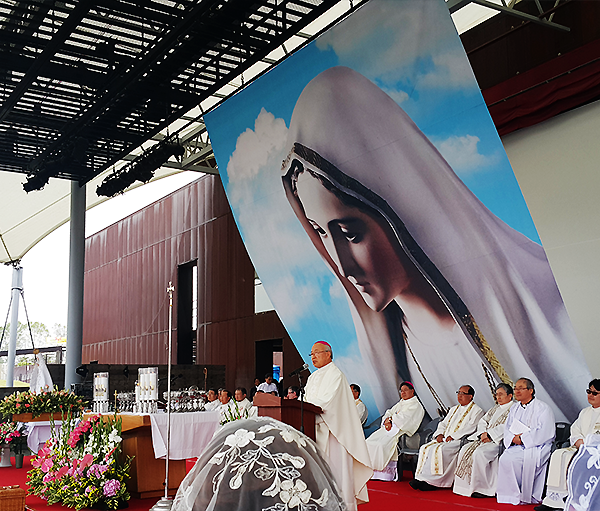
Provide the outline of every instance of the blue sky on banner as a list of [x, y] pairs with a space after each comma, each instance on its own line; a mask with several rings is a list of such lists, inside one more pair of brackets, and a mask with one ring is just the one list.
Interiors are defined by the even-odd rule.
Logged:
[[224, 185], [249, 253], [271, 300], [301, 353], [306, 357], [314, 340], [326, 339], [332, 343], [347, 374], [353, 374], [360, 385], [361, 373], [356, 337], [345, 293], [341, 285], [318, 255], [285, 198], [281, 181], [281, 163], [290, 148], [287, 132], [295, 103], [307, 83], [325, 69], [338, 65], [348, 66], [372, 80], [401, 106], [443, 155], [461, 179], [490, 210], [512, 227], [539, 243], [538, 235], [445, 4], [442, 0], [405, 0], [399, 1], [373, 0], [341, 23], [207, 115], [205, 119]]

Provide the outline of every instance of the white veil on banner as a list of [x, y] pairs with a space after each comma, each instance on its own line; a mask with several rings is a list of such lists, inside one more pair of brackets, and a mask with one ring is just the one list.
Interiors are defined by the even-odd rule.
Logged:
[[411, 380], [430, 415], [455, 404], [457, 387], [468, 383], [476, 389], [475, 401], [486, 409], [494, 404], [490, 387], [500, 381], [513, 382], [524, 375], [536, 383], [536, 395], [553, 406], [557, 419], [573, 420], [586, 401], [583, 392], [591, 378], [540, 241], [443, 0], [374, 0], [205, 117], [225, 189], [248, 252], [275, 308], [300, 352], [307, 355], [314, 340], [325, 339], [332, 344], [336, 361], [350, 381], [363, 387], [363, 396], [374, 417], [398, 401], [397, 386], [403, 380]]

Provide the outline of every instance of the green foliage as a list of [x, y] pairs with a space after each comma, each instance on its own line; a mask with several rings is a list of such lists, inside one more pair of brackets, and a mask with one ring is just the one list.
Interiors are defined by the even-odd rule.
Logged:
[[249, 418], [249, 413], [247, 409], [242, 412], [239, 408], [237, 401], [234, 400], [235, 410], [232, 409], [232, 407], [228, 407], [223, 414], [223, 418], [220, 422], [221, 425], [237, 420]]
[[[46, 345], [50, 332], [44, 323], [38, 322], [31, 322], [31, 334], [27, 323], [18, 322], [17, 335], [17, 349], [29, 349], [33, 347], [32, 345], [31, 338], [33, 335], [33, 340], [36, 347], [40, 347]], [[10, 323], [8, 323], [4, 335], [3, 346], [7, 346], [10, 333]], [[0, 336], [2, 335], [3, 327], [0, 327]]]
[[65, 414], [68, 412], [74, 415], [78, 415], [83, 411], [84, 403], [80, 397], [73, 393], [64, 390], [60, 390], [56, 387], [52, 390], [39, 393], [34, 393], [29, 391], [17, 392], [5, 397], [0, 403], [0, 415], [10, 418], [13, 414], [32, 413], [33, 417], [37, 417], [44, 413], [61, 413]]
[[130, 458], [121, 462], [121, 419], [106, 417], [104, 422], [100, 416], [94, 416], [76, 425], [75, 420], [68, 414], [64, 421], [59, 435], [49, 440], [46, 444], [32, 460], [32, 469], [28, 474], [30, 493], [39, 496], [47, 501], [49, 505], [59, 502], [66, 506], [79, 510], [103, 503], [110, 509], [117, 509], [120, 503], [130, 498], [124, 482], [129, 476]]

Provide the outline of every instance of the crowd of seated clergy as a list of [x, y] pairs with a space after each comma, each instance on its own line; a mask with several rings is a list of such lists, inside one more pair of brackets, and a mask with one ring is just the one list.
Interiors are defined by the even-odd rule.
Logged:
[[[452, 487], [454, 492], [460, 495], [483, 498], [496, 496], [498, 503], [523, 504], [539, 504], [533, 509], [540, 511], [563, 510], [568, 497], [567, 480], [567, 467], [572, 458], [592, 434], [600, 434], [600, 379], [592, 379], [587, 390], [589, 406], [583, 409], [571, 428], [570, 447], [558, 449], [550, 456], [555, 434], [555, 418], [550, 406], [535, 397], [535, 386], [529, 378], [520, 378], [513, 388], [503, 382], [495, 387], [496, 404], [485, 413], [474, 401], [475, 390], [467, 384], [457, 391], [457, 403], [439, 423], [431, 441], [420, 447], [415, 478], [408, 483], [416, 490], [426, 491]], [[390, 480], [386, 473], [395, 456], [395, 443], [402, 434], [412, 436], [419, 426], [423, 417], [422, 407], [412, 407], [412, 421], [397, 411], [408, 408], [411, 398], [418, 402], [411, 384], [404, 382], [401, 387], [401, 401], [383, 415], [381, 428], [366, 440], [376, 479]], [[542, 502], [547, 467], [548, 471], [546, 495]]]

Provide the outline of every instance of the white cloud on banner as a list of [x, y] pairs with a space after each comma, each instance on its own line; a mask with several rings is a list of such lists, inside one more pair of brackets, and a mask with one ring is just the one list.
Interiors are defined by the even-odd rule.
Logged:
[[[320, 50], [334, 50], [341, 65], [347, 65], [376, 82], [398, 103], [407, 99], [409, 95], [403, 91], [394, 91], [400, 81], [409, 81], [414, 86], [424, 88], [458, 88], [471, 87], [474, 82], [472, 71], [462, 49], [454, 44], [456, 35], [452, 24], [446, 19], [449, 15], [446, 6], [437, 2], [427, 2], [424, 7], [421, 2], [408, 2], [399, 9], [397, 0], [364, 5], [356, 14], [317, 39], [316, 44]], [[377, 58], [373, 58], [372, 50], [374, 46], [378, 48]], [[447, 48], [457, 48], [451, 52]], [[431, 27], [437, 27], [432, 32]]]
[[460, 52], [457, 51], [452, 53], [447, 53], [435, 55], [432, 59], [435, 67], [433, 71], [423, 74], [418, 80], [421, 87], [439, 88], [449, 88], [451, 87], [460, 88], [472, 86], [474, 82], [474, 76], [471, 68], [465, 56]]
[[287, 128], [283, 119], [275, 119], [274, 115], [262, 108], [255, 122], [255, 130], [249, 128], [238, 137], [236, 147], [229, 160], [227, 170], [228, 176], [235, 175], [237, 179], [251, 178], [257, 174], [262, 167], [266, 165], [271, 155], [283, 149], [287, 138]]
[[[321, 298], [321, 290], [317, 284], [324, 277], [331, 277], [331, 273], [322, 262], [292, 210], [285, 195], [281, 178], [281, 164], [287, 153], [287, 128], [283, 119], [277, 118], [263, 108], [256, 119], [254, 130], [248, 129], [239, 136], [227, 167], [228, 191], [232, 206], [236, 212], [248, 251], [252, 255], [256, 267], [270, 299], [280, 315], [285, 318], [287, 326], [293, 328], [299, 325], [300, 321], [311, 315], [310, 307]], [[300, 282], [294, 275], [311, 276]]]
[[496, 155], [487, 156], [480, 153], [478, 149], [479, 137], [468, 134], [464, 136], [452, 136], [443, 140], [432, 140], [435, 146], [453, 169], [458, 175], [471, 174], [479, 170], [497, 163], [498, 159]]
[[381, 86], [383, 87], [379, 87], [394, 100], [398, 105], [409, 99], [409, 94], [401, 90], [389, 88], [390, 87]]

